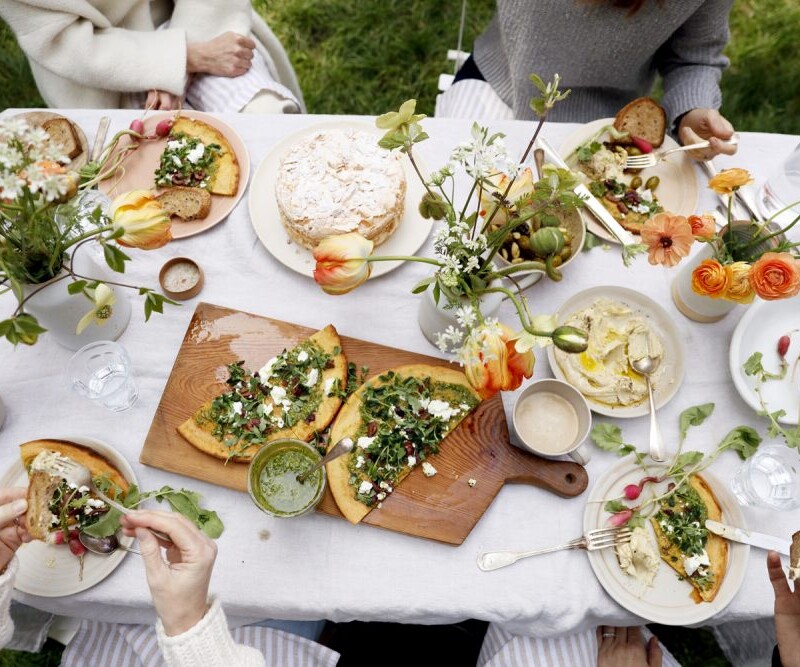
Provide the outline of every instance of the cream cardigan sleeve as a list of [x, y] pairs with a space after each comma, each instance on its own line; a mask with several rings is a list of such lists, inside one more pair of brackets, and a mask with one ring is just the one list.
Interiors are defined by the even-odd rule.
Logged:
[[0, 577], [0, 648], [6, 646], [10, 641], [13, 635], [14, 627], [9, 611], [15, 578], [18, 567], [18, 561], [15, 555], [8, 564], [6, 570]]
[[[154, 88], [178, 95], [183, 93], [186, 76], [186, 37], [183, 29], [154, 30], [151, 23], [148, 30], [145, 24], [132, 29], [113, 26], [108, 19], [86, 0], [37, 0], [35, 4], [18, 0], [1, 0], [0, 14], [13, 30], [25, 54], [40, 66], [58, 76], [86, 87], [125, 92], [136, 92]], [[128, 0], [128, 4], [149, 17], [149, 4], [140, 2], [141, 7]], [[118, 0], [121, 6], [126, 0]]]

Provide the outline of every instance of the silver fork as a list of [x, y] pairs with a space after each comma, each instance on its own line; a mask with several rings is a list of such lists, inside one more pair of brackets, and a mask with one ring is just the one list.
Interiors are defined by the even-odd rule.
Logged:
[[[47, 463], [43, 471], [53, 476], [60, 477], [77, 487], [86, 486], [97, 496], [111, 507], [123, 514], [129, 514], [133, 511], [105, 495], [94, 483], [90, 470], [85, 466], [73, 460], [59, 457]], [[172, 540], [166, 533], [150, 528], [150, 532], [159, 539], [170, 544]]]
[[[625, 169], [643, 169], [652, 167], [665, 159], [670, 155], [680, 152], [706, 148], [711, 144], [706, 140], [700, 142], [679, 147], [663, 151], [655, 152], [639, 155], [630, 155], [626, 158]], [[730, 145], [738, 145], [739, 139], [738, 134], [734, 133], [730, 139], [724, 143]]]
[[628, 528], [622, 528], [613, 527], [589, 530], [586, 535], [559, 546], [521, 552], [504, 551], [492, 552], [486, 552], [478, 556], [477, 563], [480, 570], [491, 571], [511, 565], [521, 559], [561, 550], [580, 549], [591, 551], [619, 545], [630, 542], [632, 531]]

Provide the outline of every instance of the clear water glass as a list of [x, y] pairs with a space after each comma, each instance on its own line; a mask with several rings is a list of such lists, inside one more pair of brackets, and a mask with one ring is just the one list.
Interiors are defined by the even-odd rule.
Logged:
[[768, 179], [762, 187], [759, 194], [760, 202], [766, 214], [770, 216], [793, 204], [790, 209], [777, 216], [774, 220], [784, 226], [792, 222], [800, 213], [800, 143], [786, 160]]
[[784, 511], [800, 507], [800, 458], [797, 451], [779, 444], [760, 447], [753, 456], [744, 462], [731, 482], [732, 491], [741, 505], [761, 507]]
[[78, 394], [98, 403], [110, 410], [117, 412], [128, 410], [138, 399], [138, 390], [135, 380], [129, 355], [123, 346], [111, 341], [97, 341], [84, 346], [73, 355], [68, 364], [67, 371], [67, 379], [70, 385]]

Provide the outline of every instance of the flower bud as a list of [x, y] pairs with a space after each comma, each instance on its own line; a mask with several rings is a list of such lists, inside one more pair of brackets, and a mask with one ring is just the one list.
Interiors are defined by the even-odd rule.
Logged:
[[553, 331], [552, 338], [554, 345], [564, 352], [573, 353], [579, 353], [585, 351], [588, 346], [588, 336], [586, 332], [571, 326], [560, 326]]
[[420, 215], [425, 219], [441, 220], [445, 218], [447, 211], [447, 204], [439, 194], [435, 193], [426, 192], [420, 201], [419, 208]]

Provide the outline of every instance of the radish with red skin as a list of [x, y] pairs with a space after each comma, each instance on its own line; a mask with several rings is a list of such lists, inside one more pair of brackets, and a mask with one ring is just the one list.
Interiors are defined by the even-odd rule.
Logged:
[[85, 555], [86, 549], [76, 536], [75, 538], [69, 538], [69, 547], [72, 554], [79, 557]]
[[653, 152], [653, 146], [646, 140], [637, 136], [631, 135], [631, 142], [640, 150], [645, 154]]
[[628, 523], [633, 516], [633, 510], [629, 509], [615, 513], [610, 517], [609, 522], [612, 526], [616, 527], [620, 527]]
[[170, 132], [174, 123], [173, 119], [165, 119], [161, 121], [156, 125], [155, 133], [159, 137], [166, 137]]
[[780, 358], [784, 359], [790, 347], [791, 339], [789, 335], [784, 335], [779, 338], [777, 348], [777, 352]]
[[138, 134], [144, 134], [145, 130], [143, 121], [140, 119], [134, 119], [130, 124], [129, 129]]

